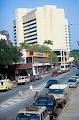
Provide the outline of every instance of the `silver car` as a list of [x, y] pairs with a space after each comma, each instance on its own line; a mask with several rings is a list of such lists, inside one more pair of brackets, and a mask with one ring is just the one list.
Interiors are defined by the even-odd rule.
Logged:
[[76, 88], [77, 86], [77, 80], [74, 78], [70, 78], [68, 81], [68, 86], [71, 88]]

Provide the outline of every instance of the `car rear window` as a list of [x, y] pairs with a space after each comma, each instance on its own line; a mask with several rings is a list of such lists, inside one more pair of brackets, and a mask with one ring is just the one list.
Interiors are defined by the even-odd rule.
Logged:
[[68, 82], [76, 82], [76, 79], [69, 79]]
[[46, 83], [49, 84], [57, 84], [57, 80], [50, 80]]
[[40, 120], [40, 116], [37, 114], [25, 113], [27, 114], [21, 113], [19, 113], [16, 118], [16, 120]]

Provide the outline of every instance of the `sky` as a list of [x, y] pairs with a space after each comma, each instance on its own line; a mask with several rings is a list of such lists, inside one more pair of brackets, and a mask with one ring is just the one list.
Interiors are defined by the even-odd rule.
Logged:
[[11, 41], [14, 42], [13, 33], [13, 21], [15, 18], [15, 9], [20, 8], [33, 8], [42, 6], [47, 5], [56, 5], [58, 9], [59, 8], [63, 8], [65, 12], [65, 17], [69, 20], [69, 24], [73, 23], [72, 24], [70, 27], [71, 29], [71, 49], [79, 49], [79, 47], [77, 43], [78, 40], [79, 42], [79, 13], [78, 15], [79, 11], [79, 0], [0, 0], [0, 30], [7, 30], [9, 32]]

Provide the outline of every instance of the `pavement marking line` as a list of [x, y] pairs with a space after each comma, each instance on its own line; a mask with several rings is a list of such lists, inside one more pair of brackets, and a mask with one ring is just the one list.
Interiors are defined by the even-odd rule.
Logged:
[[[20, 102], [23, 100], [21, 98], [26, 99], [27, 98], [30, 97], [30, 91], [28, 90], [27, 93], [25, 92], [22, 95], [22, 96], [15, 96], [13, 99], [10, 99], [6, 101], [0, 105], [0, 110], [2, 110], [10, 107]], [[38, 86], [33, 89], [38, 89], [38, 91], [41, 91], [45, 87], [46, 84], [45, 83], [43, 84], [39, 87]], [[28, 93], [28, 94], [27, 93]]]
[[11, 99], [9, 100], [4, 103], [0, 105], [0, 110], [7, 108], [10, 106], [15, 105], [13, 104], [17, 104], [16, 103], [21, 101], [21, 99], [15, 99], [17, 100], [13, 99]]
[[43, 88], [45, 87], [46, 83], [43, 84], [39, 87], [35, 87], [32, 89], [35, 89], [39, 91]]

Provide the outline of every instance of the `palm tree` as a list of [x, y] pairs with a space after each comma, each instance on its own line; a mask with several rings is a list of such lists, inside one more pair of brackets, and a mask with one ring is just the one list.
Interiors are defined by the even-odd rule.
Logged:
[[24, 41], [25, 42], [20, 43], [20, 48], [28, 50], [30, 49], [30, 45], [28, 44]]
[[53, 45], [53, 41], [49, 40], [45, 40], [44, 43], [44, 44]]

